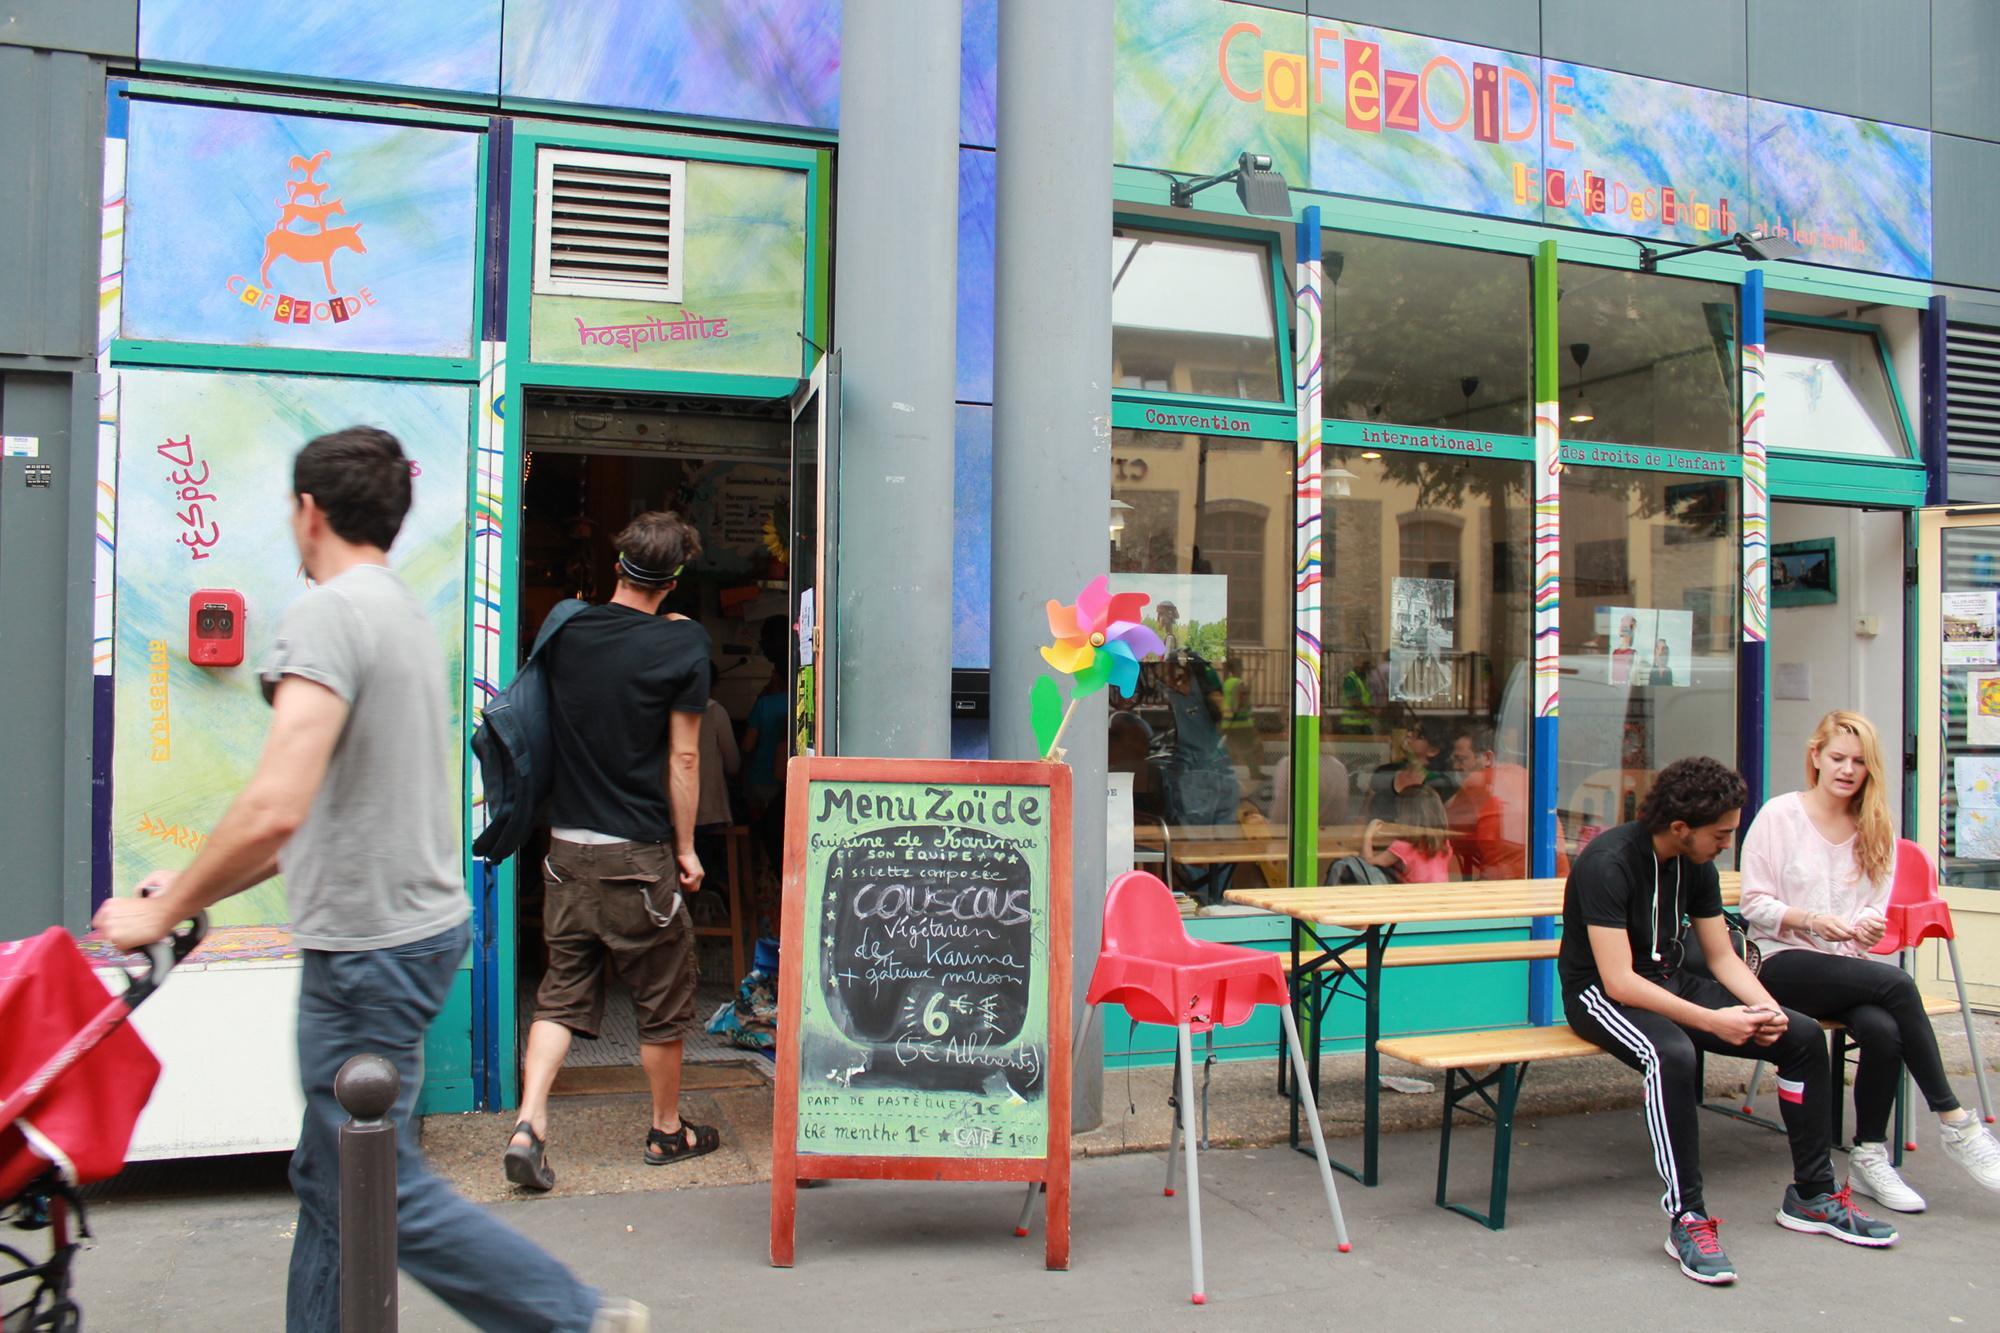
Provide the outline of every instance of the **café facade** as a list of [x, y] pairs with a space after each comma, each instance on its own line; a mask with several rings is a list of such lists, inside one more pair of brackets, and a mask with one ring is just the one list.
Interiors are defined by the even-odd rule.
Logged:
[[[1167, 653], [1111, 711], [1110, 769], [1131, 802], [1111, 859], [1163, 871], [1197, 908], [1244, 884], [1313, 882], [1353, 851], [1366, 819], [1439, 823], [1460, 879], [1555, 875], [1596, 832], [1629, 817], [1665, 764], [1696, 752], [1735, 762], [1760, 800], [1800, 785], [1804, 734], [1828, 706], [1860, 707], [1884, 726], [1897, 809], [1945, 863], [1973, 942], [2000, 859], [1968, 775], [1982, 773], [1984, 663], [1993, 663], [1990, 528], [1940, 511], [1945, 312], [1932, 283], [1930, 131], [1452, 40], [1226, 0], [1118, 0], [1115, 19], [1111, 580], [1147, 594]], [[708, 536], [687, 596], [717, 645], [717, 697], [740, 722], [775, 672], [791, 707], [790, 746], [829, 748], [819, 673], [840, 648], [812, 633], [838, 566], [816, 516], [839, 481], [837, 383], [826, 375], [840, 126], [838, 0], [350, 4], [338, 29], [277, 5], [144, 0], [135, 66], [107, 87], [95, 679], [100, 711], [95, 897], [187, 860], [250, 769], [266, 718], [251, 669], [301, 582], [285, 521], [286, 457], [299, 439], [361, 419], [391, 428], [411, 450], [419, 497], [393, 557], [432, 613], [465, 735], [557, 598], [609, 594], [610, 535], [636, 509], [675, 504]], [[958, 193], [955, 665], [973, 688], [988, 665], [996, 3], [965, 0]], [[218, 907], [214, 956], [186, 979], [188, 1035], [154, 1039], [187, 1050], [201, 1016], [232, 1015], [244, 1034], [218, 1077], [244, 1094], [238, 1120], [156, 1111], [153, 1152], [285, 1146], [296, 1122], [282, 1058], [296, 977], [280, 890], [270, 884]], [[430, 1044], [430, 1110], [511, 1105], [523, 996], [539, 970], [536, 886], [468, 863], [478, 941]], [[1224, 171], [1249, 153], [1290, 187], [1285, 216], [1253, 216], [1222, 186], [1175, 207], [1172, 180]], [[1522, 964], [1433, 981], [1508, 1022], [1547, 1005]], [[192, 614], [239, 596], [241, 666], [197, 665]], [[1272, 937], [1271, 919], [1211, 912], [1196, 927], [1219, 938]], [[1384, 791], [1404, 765], [1424, 765], [1435, 808]], [[481, 819], [476, 771], [455, 764], [469, 839]], [[1113, 1023], [1113, 1061], [1166, 1049]], [[961, 756], [988, 750], [977, 708], [953, 730]], [[782, 663], [759, 655], [759, 624], [789, 624]], [[1420, 1026], [1429, 995], [1396, 998]]]

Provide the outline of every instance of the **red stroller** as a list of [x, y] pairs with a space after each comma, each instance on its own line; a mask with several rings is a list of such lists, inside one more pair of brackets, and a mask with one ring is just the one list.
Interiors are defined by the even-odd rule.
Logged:
[[56, 926], [29, 940], [0, 944], [0, 1150], [0, 1219], [18, 1230], [51, 1230], [51, 1258], [36, 1264], [22, 1251], [0, 1243], [0, 1333], [80, 1329], [82, 1314], [69, 1295], [72, 1262], [81, 1238], [90, 1236], [78, 1190], [119, 1172], [137, 1120], [149, 1098], [161, 1066], [126, 1019], [161, 984], [172, 967], [198, 945], [205, 927], [198, 919], [191, 929], [147, 949], [149, 967], [121, 995], [109, 996], [71, 937]]

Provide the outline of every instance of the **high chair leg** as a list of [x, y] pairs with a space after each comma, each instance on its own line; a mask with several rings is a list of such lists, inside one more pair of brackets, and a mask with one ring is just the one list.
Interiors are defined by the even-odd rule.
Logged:
[[1979, 1096], [1978, 1113], [1987, 1124], [1995, 1123], [1995, 1104], [1988, 1086], [1986, 1067], [1979, 1048], [1974, 1020], [1968, 998], [1954, 938], [1947, 937], [1945, 943], [1967, 1035]]
[[[1189, 1229], [1193, 1283], [1191, 1301], [1197, 1305], [1205, 1304], [1196, 1135], [1184, 1132], [1181, 1137], [1186, 1157]], [[1177, 1027], [1180, 1060], [1179, 1073], [1179, 1090], [1182, 1115], [1194, 1104], [1191, 1031], [1188, 1023], [1184, 1021]]]
[[[1042, 1182], [1031, 1182], [1027, 1188], [1021, 1211], [1014, 1232], [1017, 1237], [1029, 1236], [1029, 1226], [1037, 1197], [1044, 1189]], [[1082, 1009], [1072, 1046], [1072, 1051], [1079, 1049], [1087, 1037], [1094, 1020], [1097, 1006], [1086, 1003]], [[1061, 1108], [1059, 1113], [1067, 1114], [1067, 1108]]]
[[1180, 1142], [1182, 1135], [1181, 1112], [1179, 1107], [1175, 1106], [1170, 1128], [1170, 1138], [1166, 1156], [1166, 1169], [1167, 1173], [1164, 1194], [1167, 1198], [1175, 1195], [1176, 1185], [1177, 1158], [1180, 1151]]
[[1333, 1223], [1338, 1250], [1343, 1253], [1349, 1252], [1351, 1248], [1330, 1165], [1315, 1102], [1309, 1082], [1295, 1019], [1289, 1006], [1280, 1006], [1280, 1014], [1289, 1048], [1295, 1077], [1304, 1102], [1304, 1113], [1310, 1129], [1323, 1186]]
[[1752, 1103], [1760, 1083], [1765, 1061], [1759, 1060], [1754, 1063], [1744, 1097], [1742, 1108], [1743, 1113], [1748, 1114], [1753, 1110]]

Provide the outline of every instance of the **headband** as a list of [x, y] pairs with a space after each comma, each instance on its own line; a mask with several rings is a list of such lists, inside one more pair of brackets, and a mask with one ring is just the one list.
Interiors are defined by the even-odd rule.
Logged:
[[621, 551], [618, 558], [618, 565], [621, 576], [636, 584], [651, 586], [661, 586], [678, 578], [685, 566], [679, 565], [666, 572], [651, 570], [637, 564]]

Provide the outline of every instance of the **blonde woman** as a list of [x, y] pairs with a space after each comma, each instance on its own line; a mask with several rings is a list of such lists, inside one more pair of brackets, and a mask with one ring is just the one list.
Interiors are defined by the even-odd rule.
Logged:
[[1757, 977], [1781, 1004], [1817, 1018], [1841, 1019], [1861, 1052], [1855, 1086], [1855, 1145], [1849, 1159], [1849, 1185], [1897, 1212], [1922, 1212], [1926, 1202], [1899, 1177], [1884, 1145], [1897, 1088], [1905, 1064], [1940, 1122], [1943, 1148], [1984, 1187], [2000, 1192], [2000, 1145], [1958, 1101], [1946, 1076], [1935, 1037], [1915, 984], [1903, 970], [1868, 954], [1885, 930], [1896, 846], [1886, 796], [1875, 776], [1884, 770], [1875, 727], [1861, 714], [1837, 710], [1823, 717], [1807, 745], [1805, 790], [1780, 796], [1762, 807], [1743, 845], [1741, 910], [1764, 957]]

